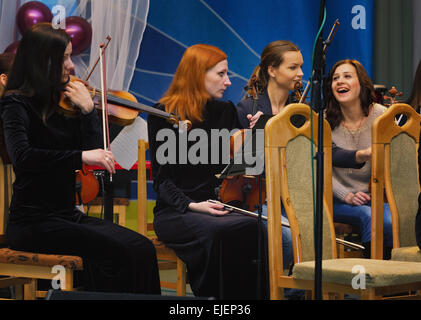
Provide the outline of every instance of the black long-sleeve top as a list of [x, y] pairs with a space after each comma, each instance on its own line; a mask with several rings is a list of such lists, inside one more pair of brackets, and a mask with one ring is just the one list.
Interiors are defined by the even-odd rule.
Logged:
[[82, 165], [81, 155], [82, 151], [100, 147], [101, 137], [101, 127], [96, 111], [72, 118], [67, 117], [59, 112], [54, 112], [44, 125], [34, 99], [20, 95], [13, 94], [3, 98], [0, 102], [0, 109], [3, 126], [5, 143], [14, 169], [16, 179], [13, 185], [13, 194], [10, 209], [10, 221], [21, 219], [40, 218], [46, 215], [63, 214], [67, 212], [72, 212], [75, 206], [75, 170], [81, 169]]
[[[154, 212], [157, 214], [161, 209], [171, 207], [175, 212], [184, 213], [188, 209], [188, 205], [192, 202], [198, 202], [210, 199], [215, 199], [215, 189], [220, 183], [215, 175], [221, 172], [227, 164], [222, 163], [222, 151], [219, 147], [219, 164], [211, 164], [211, 158], [212, 154], [215, 150], [211, 143], [211, 129], [226, 129], [230, 131], [241, 126], [239, 125], [236, 109], [232, 102], [226, 102], [215, 100], [209, 100], [205, 107], [203, 116], [204, 121], [192, 127], [188, 134], [193, 134], [195, 129], [200, 129], [204, 130], [209, 138], [208, 142], [202, 141], [208, 151], [208, 164], [193, 164], [187, 158], [187, 163], [182, 164], [180, 160], [179, 143], [179, 136], [178, 129], [176, 129], [165, 119], [150, 115], [148, 117], [148, 128], [149, 146], [151, 153], [152, 171], [154, 179], [154, 188], [157, 193], [157, 200]], [[175, 160], [173, 164], [159, 164], [157, 157], [157, 152], [160, 147], [164, 149], [165, 145], [174, 147], [175, 155], [171, 153]], [[169, 130], [173, 132], [176, 139], [173, 143], [168, 143], [166, 137], [165, 141], [157, 141], [157, 133], [164, 129]], [[191, 146], [196, 144], [196, 141], [189, 141], [187, 150], [191, 150]], [[164, 110], [162, 105], [157, 104], [153, 107]], [[186, 150], [182, 149], [181, 154], [187, 157]], [[218, 145], [222, 148], [222, 142]]]

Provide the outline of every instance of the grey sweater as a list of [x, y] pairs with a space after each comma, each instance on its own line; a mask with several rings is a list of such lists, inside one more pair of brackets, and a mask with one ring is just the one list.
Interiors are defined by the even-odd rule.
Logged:
[[[355, 193], [360, 191], [368, 193], [370, 177], [371, 175], [371, 161], [367, 161], [363, 167], [359, 169], [332, 167], [332, 173], [333, 193], [335, 197], [343, 201], [348, 193]], [[379, 104], [374, 104], [372, 109], [370, 111], [368, 118], [364, 123], [359, 130], [353, 131], [349, 130], [341, 124], [332, 131], [332, 142], [341, 148], [351, 150], [367, 148], [371, 146], [371, 130], [374, 119], [383, 114], [386, 109], [385, 107]]]

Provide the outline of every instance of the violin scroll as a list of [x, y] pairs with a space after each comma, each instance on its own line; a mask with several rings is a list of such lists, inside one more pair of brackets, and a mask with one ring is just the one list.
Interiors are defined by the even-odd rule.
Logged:
[[386, 95], [383, 97], [385, 101], [387, 100], [390, 102], [388, 103], [384, 103], [385, 106], [389, 107], [394, 104], [401, 102], [402, 101], [397, 100], [396, 96], [397, 97], [399, 97], [403, 96], [403, 93], [399, 91], [394, 87], [396, 86], [392, 86], [392, 88], [388, 91], [389, 95], [389, 96]]
[[262, 93], [263, 89], [258, 78], [256, 74], [254, 74], [249, 80], [249, 81], [245, 89], [248, 96], [253, 98], [254, 100], [258, 99], [258, 95]]
[[295, 101], [297, 102], [301, 101], [302, 94], [303, 90], [303, 85], [301, 81], [300, 81], [295, 84], [294, 91]]

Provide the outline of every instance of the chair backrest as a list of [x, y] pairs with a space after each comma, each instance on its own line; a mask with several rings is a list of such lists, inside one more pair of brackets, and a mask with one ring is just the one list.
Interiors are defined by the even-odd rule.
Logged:
[[11, 164], [5, 164], [2, 157], [0, 157], [0, 243], [2, 242], [2, 238], [5, 232], [7, 219], [8, 219], [8, 214], [10, 202], [12, 194], [12, 187], [14, 179], [14, 173]]
[[[289, 104], [280, 113], [269, 120], [265, 127], [265, 164], [268, 213], [268, 236], [270, 269], [278, 272], [272, 272], [270, 277], [276, 277], [274, 273], [281, 275], [283, 268], [282, 264], [281, 225], [281, 199], [290, 223], [295, 263], [314, 260], [314, 221], [312, 176], [314, 155], [317, 150], [318, 138], [318, 115], [311, 112], [309, 106], [302, 104]], [[324, 119], [323, 141], [324, 159], [323, 223], [323, 259], [337, 258], [336, 243], [332, 212], [332, 172], [331, 163], [332, 149], [330, 124]], [[305, 117], [305, 122], [299, 129], [291, 123], [291, 117], [298, 115]], [[311, 147], [311, 131], [313, 131], [313, 155]], [[311, 125], [311, 115], [313, 119], [313, 129]], [[314, 160], [314, 173], [317, 164]]]
[[0, 236], [1, 238], [3, 234], [4, 235], [5, 230], [5, 226], [6, 206], [6, 187], [5, 166], [3, 165], [3, 161], [0, 156]]
[[146, 237], [149, 230], [153, 229], [151, 223], [148, 227], [147, 210], [147, 189], [146, 166], [146, 151], [149, 146], [147, 141], [140, 139], [142, 140], [138, 140], [138, 171], [137, 178], [138, 189], [137, 193], [138, 197], [138, 232]]
[[[372, 175], [371, 179], [372, 193], [372, 258], [382, 259], [383, 249], [383, 215], [384, 189], [389, 204], [392, 216], [393, 242], [394, 248], [416, 245], [414, 226], [415, 218], [418, 208], [418, 197], [420, 190], [418, 174], [417, 151], [419, 140], [421, 116], [410, 106], [406, 104], [394, 104], [382, 115], [373, 121], [372, 132]], [[398, 125], [394, 118], [402, 114], [408, 119], [402, 127]]]

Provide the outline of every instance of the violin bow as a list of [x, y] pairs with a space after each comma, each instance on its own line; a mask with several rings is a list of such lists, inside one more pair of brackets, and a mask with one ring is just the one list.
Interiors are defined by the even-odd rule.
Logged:
[[[340, 25], [339, 20], [340, 19], [336, 19], [334, 23], [327, 39], [324, 43], [323, 51], [324, 55], [326, 54], [329, 47], [338, 29], [336, 28]], [[305, 100], [309, 91], [311, 81], [308, 81], [300, 100], [299, 103], [303, 103]]]
[[[96, 61], [96, 62], [89, 73], [86, 79], [84, 80], [87, 81], [88, 81], [92, 74], [94, 70], [100, 61], [101, 58], [101, 54], [100, 54]], [[108, 46], [111, 40], [111, 38], [108, 34], [107, 38], [106, 36], [107, 42], [104, 47], [104, 53], [105, 51], [105, 50]]]
[[[226, 204], [223, 203], [219, 201], [213, 200], [208, 200], [208, 202], [215, 204], [223, 205], [225, 210], [238, 212], [247, 216], [249, 216], [257, 218], [258, 216], [259, 215], [255, 213], [250, 211]], [[347, 246], [354, 249], [360, 250], [364, 250], [365, 248], [364, 246], [348, 241], [338, 238], [336, 238], [336, 242], [344, 246]], [[290, 224], [286, 222], [282, 221], [281, 220], [281, 225], [285, 227], [290, 228]], [[268, 220], [266, 216], [261, 216], [262, 219], [267, 221]]]
[[329, 34], [328, 39], [325, 41], [323, 49], [324, 54], [326, 54], [330, 44], [332, 41], [337, 31], [337, 27], [340, 25], [339, 20], [340, 19], [336, 19]]
[[[104, 142], [104, 150], [110, 150], [109, 124], [108, 121], [108, 105], [106, 97], [107, 96], [106, 77], [106, 66], [104, 62], [105, 58], [105, 45], [100, 43], [99, 50], [99, 54], [100, 52], [99, 58], [100, 62], [101, 86], [102, 113], [103, 136]], [[112, 182], [112, 175], [110, 172], [110, 182]]]

